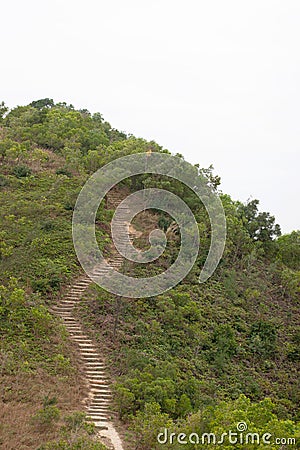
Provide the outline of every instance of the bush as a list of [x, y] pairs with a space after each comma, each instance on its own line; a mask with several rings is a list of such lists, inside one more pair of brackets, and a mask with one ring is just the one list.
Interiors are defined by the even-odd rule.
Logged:
[[152, 450], [156, 448], [157, 442], [157, 431], [163, 428], [170, 428], [173, 423], [167, 414], [161, 413], [160, 406], [155, 402], [153, 403], [146, 403], [143, 411], [139, 411], [134, 419], [133, 425], [131, 428], [134, 432], [136, 436], [136, 448], [143, 450]]
[[33, 417], [33, 421], [38, 424], [38, 426], [45, 428], [51, 428], [54, 424], [54, 423], [58, 421], [60, 416], [60, 412], [57, 406], [53, 405], [47, 405], [49, 406], [45, 406], [36, 413]]
[[31, 171], [29, 167], [25, 166], [16, 166], [13, 170], [13, 175], [14, 175], [18, 178], [20, 178], [27, 177], [31, 175]]
[[4, 187], [8, 185], [8, 181], [6, 177], [4, 175], [0, 175], [0, 187]]
[[34, 279], [32, 279], [31, 284], [33, 290], [45, 294], [51, 292], [59, 291], [61, 283], [64, 279], [67, 274], [68, 270], [67, 266], [61, 261], [57, 257], [54, 261], [49, 258], [40, 258], [35, 261], [32, 265], [32, 270], [34, 270]]
[[130, 413], [134, 411], [135, 396], [134, 395], [129, 389], [122, 386], [118, 386], [116, 389], [115, 397], [115, 401], [117, 404], [120, 417], [122, 418]]
[[46, 395], [43, 400], [43, 408], [40, 409], [33, 417], [33, 422], [37, 423], [40, 426], [44, 428], [48, 428], [52, 427], [55, 422], [57, 422], [60, 416], [60, 412], [56, 405], [57, 401], [56, 397], [51, 397], [48, 395]]
[[48, 220], [44, 221], [41, 225], [41, 229], [47, 232], [51, 231], [55, 229], [55, 222], [52, 220]]
[[289, 350], [288, 354], [288, 358], [292, 361], [300, 361], [300, 329], [298, 329], [295, 333], [292, 338], [292, 343]]
[[269, 322], [264, 321], [260, 321], [256, 322], [252, 325], [249, 338], [250, 338], [250, 342], [249, 346], [253, 352], [265, 357], [269, 357], [275, 355], [276, 349], [277, 331], [275, 325]]
[[86, 434], [91, 435], [95, 434], [95, 427], [94, 423], [90, 422], [86, 422], [86, 414], [80, 411], [76, 411], [65, 417], [64, 418], [65, 425], [63, 428], [64, 431], [70, 433], [74, 436], [78, 436], [83, 433]]
[[68, 170], [64, 168], [59, 168], [61, 169], [57, 169], [56, 172], [57, 175], [64, 175], [68, 177], [71, 177], [71, 173]]

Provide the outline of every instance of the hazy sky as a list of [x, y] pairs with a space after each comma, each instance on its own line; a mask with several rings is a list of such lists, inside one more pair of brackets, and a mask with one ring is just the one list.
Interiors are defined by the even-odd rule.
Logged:
[[300, 2], [296, 0], [209, 1], [197, 0], [176, 1], [98, 0], [11, 0], [1, 4], [1, 46], [0, 97], [10, 106], [28, 103], [32, 100], [47, 97], [71, 103], [76, 107], [87, 107], [91, 112], [100, 111], [113, 127], [147, 139], [153, 139], [174, 153], [181, 152], [189, 162], [199, 162], [204, 168], [212, 163], [222, 179], [222, 190], [243, 201], [252, 196], [261, 200], [261, 208], [274, 214], [285, 232], [299, 228], [300, 90]]

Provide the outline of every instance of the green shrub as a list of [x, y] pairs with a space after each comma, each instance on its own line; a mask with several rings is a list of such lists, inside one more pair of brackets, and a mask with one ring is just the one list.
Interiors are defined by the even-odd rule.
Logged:
[[295, 333], [292, 338], [292, 343], [289, 349], [288, 356], [288, 358], [292, 361], [300, 361], [300, 329], [297, 329]]
[[277, 331], [275, 325], [269, 322], [264, 321], [260, 320], [260, 321], [254, 323], [251, 328], [249, 338], [249, 346], [252, 351], [257, 354], [267, 357], [273, 356], [276, 352]]
[[64, 175], [68, 177], [71, 177], [71, 173], [65, 168], [60, 168], [56, 170], [56, 174], [59, 175]]
[[38, 292], [45, 293], [56, 291], [60, 289], [61, 282], [63, 281], [68, 272], [68, 268], [62, 260], [61, 262], [60, 258], [52, 259], [43, 257], [33, 262], [31, 266], [33, 273], [32, 277], [31, 284], [33, 290]]
[[8, 181], [6, 177], [4, 175], [0, 175], [0, 187], [4, 187], [8, 185]]
[[52, 231], [54, 228], [55, 230], [55, 222], [52, 220], [48, 220], [44, 221], [41, 225], [41, 229], [47, 232]]
[[115, 401], [117, 405], [119, 414], [122, 419], [125, 415], [126, 416], [134, 411], [134, 407], [135, 397], [134, 395], [129, 389], [122, 386], [117, 386], [116, 390], [115, 391]]
[[95, 427], [94, 423], [90, 422], [86, 422], [86, 414], [80, 411], [76, 411], [72, 413], [71, 414], [64, 417], [65, 426], [63, 428], [64, 432], [68, 432], [73, 434], [77, 436], [81, 432], [88, 433], [86, 434], [91, 435], [95, 434]]
[[43, 402], [43, 407], [37, 411], [37, 413], [32, 417], [32, 421], [40, 427], [45, 428], [50, 428], [59, 420], [60, 416], [60, 411], [56, 405], [57, 401], [56, 397], [50, 397], [49, 394], [44, 397]]
[[37, 424], [39, 426], [45, 428], [51, 428], [59, 419], [60, 415], [60, 411], [57, 406], [53, 405], [47, 405], [49, 406], [45, 406], [36, 413], [33, 417], [33, 422]]
[[24, 165], [22, 166], [16, 166], [13, 170], [13, 175], [14, 175], [18, 178], [20, 178], [27, 177], [31, 175], [31, 171], [30, 168]]
[[157, 432], [162, 428], [170, 428], [173, 423], [167, 414], [161, 413], [160, 406], [156, 403], [146, 403], [143, 411], [138, 411], [131, 427], [135, 434], [136, 438], [135, 444], [137, 448], [144, 450], [152, 450], [157, 447]]

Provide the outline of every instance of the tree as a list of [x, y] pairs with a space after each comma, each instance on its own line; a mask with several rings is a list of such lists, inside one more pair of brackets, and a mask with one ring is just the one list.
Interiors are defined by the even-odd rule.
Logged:
[[255, 199], [244, 204], [238, 203], [238, 210], [239, 214], [243, 221], [244, 225], [252, 239], [263, 242], [271, 241], [275, 237], [281, 236], [281, 230], [279, 225], [275, 223], [275, 217], [270, 215], [270, 213], [266, 212], [259, 212], [258, 210], [259, 200]]
[[136, 437], [136, 449], [145, 450], [151, 450], [156, 447], [157, 443], [157, 432], [163, 427], [169, 428], [172, 424], [172, 422], [168, 415], [161, 412], [159, 404], [154, 402], [150, 403], [146, 403], [143, 411], [139, 411], [136, 416], [133, 424], [132, 428], [135, 433]]
[[30, 105], [31, 106], [38, 109], [49, 108], [53, 107], [54, 106], [54, 102], [53, 99], [46, 98], [31, 102]]
[[300, 231], [293, 231], [292, 233], [281, 236], [278, 239], [279, 252], [278, 255], [279, 259], [289, 268], [293, 270], [300, 270]]

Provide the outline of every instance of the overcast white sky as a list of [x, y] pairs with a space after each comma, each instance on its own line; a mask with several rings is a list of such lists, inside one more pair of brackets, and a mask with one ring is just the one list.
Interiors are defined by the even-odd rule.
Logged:
[[47, 97], [71, 103], [76, 107], [87, 107], [91, 112], [100, 111], [113, 127], [147, 139], [153, 139], [174, 153], [179, 152], [189, 161], [205, 167], [212, 163], [222, 179], [222, 190], [245, 202], [250, 196], [261, 200], [261, 208], [274, 214], [285, 232], [300, 228], [299, 202], [300, 92], [300, 2], [296, 0], [209, 0], [153, 0], [149, 1], [125, 0], [12, 0], [1, 3], [1, 38], [0, 100], [4, 100], [9, 106], [28, 103], [32, 100]]

